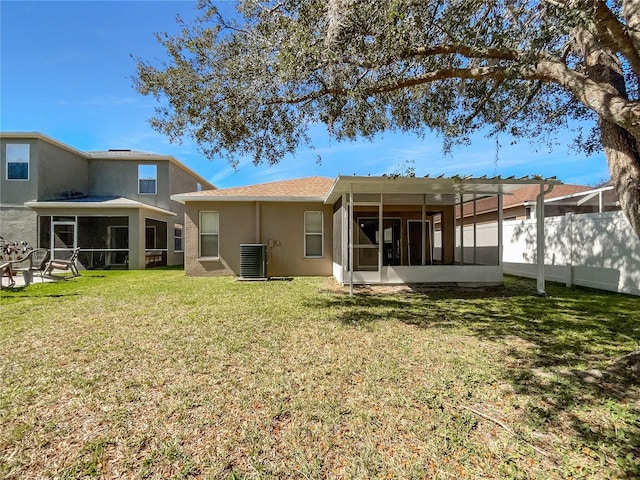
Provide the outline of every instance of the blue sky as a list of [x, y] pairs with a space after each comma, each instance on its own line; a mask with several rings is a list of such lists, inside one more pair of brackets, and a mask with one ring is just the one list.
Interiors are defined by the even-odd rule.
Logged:
[[[156, 105], [153, 98], [140, 96], [131, 85], [136, 65], [131, 55], [154, 61], [164, 59], [164, 52], [153, 36], [155, 32], [175, 33], [177, 29], [175, 18], [177, 14], [187, 21], [196, 16], [195, 1], [188, 0], [90, 1], [0, 1], [0, 131], [38, 131], [81, 150], [105, 150], [111, 148], [125, 148], [172, 155], [220, 188], [314, 175], [376, 175], [401, 171], [412, 164], [417, 175], [531, 175], [556, 176], [565, 183], [594, 185], [609, 178], [604, 154], [587, 157], [568, 148], [569, 134], [559, 133], [560, 144], [551, 151], [546, 147], [537, 148], [525, 141], [512, 146], [510, 138], [500, 138], [500, 150], [496, 151], [496, 140], [477, 135], [468, 146], [455, 148], [450, 155], [444, 155], [441, 139], [428, 133], [423, 140], [412, 135], [388, 133], [372, 142], [362, 141], [346, 143], [330, 141], [321, 125], [316, 127], [312, 133], [316, 150], [304, 148], [275, 166], [254, 166], [249, 159], [238, 158], [240, 167], [236, 172], [221, 158], [208, 159], [198, 152], [196, 145], [187, 139], [181, 144], [170, 144], [167, 138], [151, 129], [148, 122]], [[232, 11], [233, 1], [219, 2], [222, 10]], [[318, 154], [323, 158], [320, 166], [315, 161]]]

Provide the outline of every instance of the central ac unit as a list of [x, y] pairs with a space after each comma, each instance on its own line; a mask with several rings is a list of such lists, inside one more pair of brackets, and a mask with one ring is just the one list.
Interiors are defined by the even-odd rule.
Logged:
[[263, 279], [267, 278], [267, 245], [263, 244], [240, 244], [240, 279]]

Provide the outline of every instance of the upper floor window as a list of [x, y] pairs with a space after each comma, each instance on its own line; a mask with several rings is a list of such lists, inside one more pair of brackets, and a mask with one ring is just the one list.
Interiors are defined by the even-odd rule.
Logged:
[[323, 256], [323, 211], [307, 211], [304, 213], [305, 253], [305, 257], [318, 258]]
[[196, 184], [196, 191], [202, 191], [202, 184], [198, 182]]
[[29, 180], [29, 166], [30, 148], [29, 144], [6, 144], [6, 176], [7, 180]]
[[138, 174], [139, 194], [157, 194], [157, 165], [142, 165], [142, 164], [138, 166]]

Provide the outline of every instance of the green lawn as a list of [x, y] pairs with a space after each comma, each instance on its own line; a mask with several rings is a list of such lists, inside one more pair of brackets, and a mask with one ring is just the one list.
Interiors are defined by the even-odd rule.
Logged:
[[536, 298], [534, 282], [507, 277], [505, 287], [485, 289], [359, 290], [355, 298], [324, 277], [250, 283], [224, 278], [190, 278], [175, 269], [140, 272], [84, 272], [80, 279], [0, 292], [0, 478], [352, 478], [542, 478], [636, 478], [640, 473], [640, 387], [637, 374], [615, 359], [640, 347], [640, 298], [548, 285], [548, 297]]

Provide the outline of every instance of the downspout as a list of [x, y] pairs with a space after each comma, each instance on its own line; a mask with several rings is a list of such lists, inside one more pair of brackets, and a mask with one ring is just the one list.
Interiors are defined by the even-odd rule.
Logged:
[[598, 195], [599, 209], [599, 213], [603, 213], [604, 211], [604, 210], [603, 191], [601, 189]]
[[548, 189], [545, 191], [545, 184], [540, 184], [540, 192], [536, 200], [536, 217], [537, 225], [536, 229], [537, 241], [537, 294], [540, 296], [546, 296], [545, 287], [544, 260], [545, 253], [544, 216], [544, 197], [553, 190], [554, 186], [553, 184], [548, 184]]
[[256, 245], [261, 243], [261, 204], [258, 200], [255, 204], [255, 236], [254, 236]]

